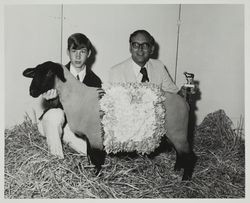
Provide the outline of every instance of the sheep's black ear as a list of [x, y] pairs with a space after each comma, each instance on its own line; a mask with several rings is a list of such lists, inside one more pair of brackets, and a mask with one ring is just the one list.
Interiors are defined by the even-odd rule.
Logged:
[[27, 68], [27, 69], [23, 71], [23, 76], [30, 78], [33, 78], [35, 74], [35, 68]]
[[60, 79], [64, 82], [66, 81], [65, 76], [64, 78], [64, 73], [63, 68], [61, 64], [56, 64], [54, 68], [52, 70], [59, 78]]

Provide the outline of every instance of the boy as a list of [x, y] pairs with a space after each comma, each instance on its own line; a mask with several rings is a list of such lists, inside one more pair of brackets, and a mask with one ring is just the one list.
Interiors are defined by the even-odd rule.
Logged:
[[[87, 146], [86, 141], [75, 136], [75, 134], [69, 129], [62, 106], [60, 103], [57, 93], [55, 89], [51, 89], [42, 95], [45, 100], [45, 105], [47, 107], [43, 114], [40, 118], [40, 122], [38, 124], [38, 129], [42, 135], [46, 136], [49, 150], [50, 153], [59, 157], [60, 158], [64, 158], [61, 139], [72, 148], [79, 153], [83, 155], [87, 155]], [[67, 54], [69, 56], [70, 62], [66, 66], [73, 75], [81, 82], [88, 86], [95, 87], [101, 87], [102, 82], [98, 76], [86, 66], [86, 60], [90, 57], [91, 53], [92, 46], [90, 41], [84, 34], [80, 33], [76, 33], [71, 35], [68, 39]]]

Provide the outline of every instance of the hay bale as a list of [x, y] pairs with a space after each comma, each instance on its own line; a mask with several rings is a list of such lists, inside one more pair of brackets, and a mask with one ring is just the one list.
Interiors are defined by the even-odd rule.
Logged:
[[224, 111], [220, 110], [208, 115], [201, 124], [196, 129], [194, 147], [199, 159], [191, 182], [181, 182], [182, 172], [176, 172], [172, 170], [175, 162], [175, 152], [160, 151], [152, 156], [143, 156], [129, 153], [107, 156], [103, 167], [100, 176], [95, 177], [93, 166], [88, 164], [87, 158], [79, 155], [64, 144], [65, 159], [60, 160], [55, 157], [48, 154], [45, 138], [40, 135], [35, 124], [27, 117], [23, 123], [5, 131], [5, 165], [4, 169], [5, 175], [4, 197], [7, 199], [46, 198], [157, 198], [245, 198], [245, 163], [244, 140], [236, 138], [236, 131], [229, 128], [230, 122]]

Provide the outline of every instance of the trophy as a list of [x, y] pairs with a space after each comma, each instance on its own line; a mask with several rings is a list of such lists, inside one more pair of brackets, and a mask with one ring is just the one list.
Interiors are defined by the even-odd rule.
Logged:
[[191, 96], [195, 94], [196, 92], [195, 90], [194, 75], [193, 73], [185, 72], [184, 73], [184, 74], [186, 78], [186, 80], [187, 82], [183, 85], [182, 90], [184, 97], [188, 103], [190, 103], [192, 99], [191, 100]]

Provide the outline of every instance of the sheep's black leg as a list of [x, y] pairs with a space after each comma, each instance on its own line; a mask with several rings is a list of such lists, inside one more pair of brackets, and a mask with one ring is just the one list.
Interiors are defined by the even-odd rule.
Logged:
[[191, 180], [191, 179], [197, 158], [193, 151], [189, 153], [180, 153], [182, 154], [177, 153], [176, 164], [175, 162], [175, 167], [174, 169], [178, 171], [182, 168], [184, 169], [182, 180]]
[[182, 162], [182, 155], [179, 155], [177, 152], [176, 154], [176, 162], [174, 168], [175, 171], [180, 171], [181, 169], [182, 167], [183, 169]]
[[192, 175], [194, 170], [195, 165], [197, 161], [197, 156], [193, 153], [195, 152], [191, 152], [189, 153], [184, 155], [184, 171], [183, 175], [182, 180], [191, 180]]
[[105, 160], [105, 153], [104, 151], [99, 149], [91, 148], [91, 146], [89, 146], [87, 152], [88, 150], [88, 154], [93, 165], [94, 163], [96, 170], [95, 174], [98, 175]]
[[87, 141], [87, 151], [88, 157], [89, 157], [92, 164], [95, 165], [96, 170], [95, 175], [98, 175], [101, 169], [101, 168], [105, 161], [105, 155], [106, 155], [104, 151], [103, 150], [91, 147], [91, 146], [88, 140]]
[[79, 134], [76, 134], [76, 136], [85, 140], [86, 140], [87, 144], [87, 154], [88, 162], [92, 161], [90, 162], [94, 165], [95, 165], [96, 170], [95, 174], [98, 175], [105, 160], [105, 155], [106, 155], [104, 151], [103, 150], [91, 147], [91, 146], [88, 139], [84, 139], [87, 137], [85, 135], [81, 134], [77, 133]]

